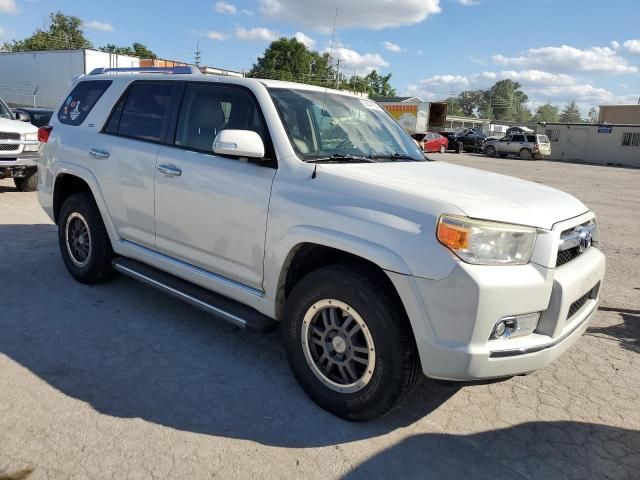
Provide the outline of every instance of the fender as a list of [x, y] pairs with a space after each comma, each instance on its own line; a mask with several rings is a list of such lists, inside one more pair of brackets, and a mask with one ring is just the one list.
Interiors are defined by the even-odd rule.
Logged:
[[104, 224], [115, 251], [117, 242], [120, 240], [120, 236], [113, 222], [97, 180], [90, 170], [82, 166], [72, 163], [64, 161], [56, 161], [55, 173], [52, 177], [54, 178], [51, 189], [52, 194], [51, 197], [53, 199], [55, 184], [60, 175], [67, 174], [77, 177], [84, 181], [88, 185], [100, 212]]
[[308, 225], [299, 225], [291, 228], [279, 240], [271, 239], [272, 248], [268, 248], [265, 257], [265, 281], [264, 288], [266, 296], [273, 299], [277, 297], [278, 288], [287, 263], [298, 245], [307, 243], [316, 244], [340, 250], [358, 256], [375, 264], [384, 270], [406, 275], [410, 275], [409, 268], [399, 255], [385, 247], [365, 239], [357, 237], [332, 229]]

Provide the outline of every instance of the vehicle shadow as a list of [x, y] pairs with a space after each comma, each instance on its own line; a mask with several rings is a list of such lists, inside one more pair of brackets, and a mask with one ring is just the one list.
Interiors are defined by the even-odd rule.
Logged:
[[555, 480], [599, 478], [632, 480], [639, 478], [640, 468], [638, 457], [640, 450], [640, 432], [626, 429], [595, 424], [567, 421], [523, 423], [512, 427], [468, 435], [440, 434], [422, 434], [409, 437], [376, 455], [354, 469], [343, 478], [352, 480], [373, 478], [430, 479], [533, 479]]
[[0, 352], [29, 370], [56, 389], [71, 397], [88, 403], [98, 412], [116, 417], [139, 418], [176, 429], [198, 433], [244, 439], [275, 446], [302, 448], [340, 444], [382, 435], [411, 424], [438, 408], [459, 390], [459, 386], [422, 381], [400, 409], [377, 421], [364, 424], [355, 424], [340, 420], [316, 406], [305, 396], [289, 370], [278, 332], [265, 335], [242, 331], [215, 319], [188, 305], [125, 277], [118, 276], [108, 283], [92, 286], [78, 284], [68, 274], [60, 258], [54, 225], [0, 225], [0, 291], [4, 293], [0, 321]]
[[640, 310], [630, 309], [622, 309], [611, 307], [606, 307], [600, 306], [598, 310], [602, 311], [618, 313], [622, 320], [622, 323], [603, 327], [595, 326], [588, 327], [587, 333], [593, 335], [600, 335], [614, 337], [622, 347], [640, 354]]

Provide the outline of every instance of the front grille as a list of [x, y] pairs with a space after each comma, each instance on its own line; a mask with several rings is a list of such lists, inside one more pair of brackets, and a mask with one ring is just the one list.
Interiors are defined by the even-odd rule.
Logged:
[[567, 320], [570, 320], [587, 302], [590, 299], [596, 298], [598, 291], [599, 287], [599, 283], [577, 300], [570, 305], [569, 311], [567, 315]]
[[7, 132], [0, 132], [0, 140], [14, 140], [19, 141], [20, 139], [20, 135], [19, 133]]
[[0, 152], [14, 152], [19, 150], [20, 145], [18, 144], [9, 144], [11, 145], [4, 144], [0, 144]]
[[579, 247], [575, 247], [570, 249], [562, 251], [558, 251], [556, 263], [556, 267], [563, 265], [573, 260], [585, 252], [580, 252]]

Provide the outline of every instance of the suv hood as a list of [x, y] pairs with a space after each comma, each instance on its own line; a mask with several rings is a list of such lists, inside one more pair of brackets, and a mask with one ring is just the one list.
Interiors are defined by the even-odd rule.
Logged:
[[[376, 198], [376, 188], [389, 189], [451, 205], [462, 211], [470, 217], [529, 226], [545, 229], [551, 229], [555, 223], [583, 214], [589, 210], [584, 204], [571, 195], [556, 189], [521, 179], [438, 161], [439, 162], [410, 162], [359, 164], [343, 164], [323, 165], [323, 170], [327, 169], [333, 174], [368, 184], [372, 187], [372, 197]], [[432, 213], [455, 213], [453, 212], [428, 212]]]
[[38, 128], [30, 123], [28, 123], [16, 120], [11, 120], [3, 118], [0, 118], [0, 132], [7, 132], [24, 134], [29, 133], [37, 133]]

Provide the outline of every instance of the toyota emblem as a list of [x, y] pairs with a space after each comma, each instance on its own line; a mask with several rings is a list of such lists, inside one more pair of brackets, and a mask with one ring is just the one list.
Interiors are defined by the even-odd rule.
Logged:
[[580, 227], [577, 231], [579, 235], [579, 244], [578, 248], [581, 253], [587, 250], [591, 246], [592, 242], [592, 236], [591, 229], [584, 227]]

